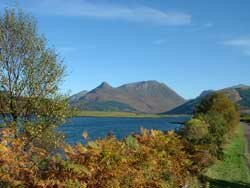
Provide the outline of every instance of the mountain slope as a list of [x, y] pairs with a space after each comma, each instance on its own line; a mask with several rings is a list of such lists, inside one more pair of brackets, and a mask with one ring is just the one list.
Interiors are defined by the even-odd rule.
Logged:
[[82, 91], [76, 94], [72, 95], [69, 99], [70, 103], [75, 103], [73, 102], [77, 101], [82, 97], [88, 93], [89, 92], [85, 90], [83, 91]]
[[234, 102], [238, 105], [239, 109], [242, 113], [250, 113], [250, 86], [242, 85], [238, 85], [236, 86], [235, 86], [223, 89], [216, 91], [209, 90], [209, 91], [202, 92], [202, 94], [196, 98], [188, 101], [185, 103], [171, 110], [166, 112], [166, 114], [192, 114], [195, 108], [200, 102], [203, 98], [209, 96], [209, 94], [213, 93], [214, 92], [222, 92], [226, 95]]
[[71, 105], [80, 109], [85, 110], [122, 111], [128, 111], [148, 113], [160, 113], [171, 109], [185, 102], [185, 100], [175, 92], [164, 84], [156, 81], [146, 81], [142, 82], [139, 82], [122, 85], [122, 86], [115, 88], [104, 82], [99, 86], [82, 97], [80, 97], [77, 101], [71, 102]]

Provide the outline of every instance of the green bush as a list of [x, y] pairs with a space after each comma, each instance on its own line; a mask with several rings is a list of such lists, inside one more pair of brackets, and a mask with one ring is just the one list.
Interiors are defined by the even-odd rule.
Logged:
[[186, 124], [184, 134], [187, 140], [188, 140], [193, 143], [197, 144], [202, 143], [204, 143], [209, 133], [209, 125], [203, 120], [199, 118], [191, 118]]
[[235, 106], [226, 96], [221, 93], [215, 93], [206, 98], [201, 101], [200, 105], [198, 105], [193, 118], [187, 122], [183, 132], [184, 137], [186, 138], [190, 145], [190, 151], [192, 155], [196, 155], [195, 161], [199, 164], [199, 160], [203, 160], [205, 151], [203, 150], [207, 150], [211, 156], [219, 159], [223, 157], [223, 146], [225, 142], [227, 137], [231, 135], [235, 128], [235, 126], [239, 124], [239, 114]]
[[222, 115], [227, 124], [229, 131], [231, 131], [235, 128], [234, 127], [238, 125], [240, 117], [239, 113], [235, 104], [231, 102], [229, 98], [222, 93], [217, 93], [213, 94], [201, 101], [200, 105], [198, 105], [195, 111], [195, 116], [202, 114], [216, 113]]

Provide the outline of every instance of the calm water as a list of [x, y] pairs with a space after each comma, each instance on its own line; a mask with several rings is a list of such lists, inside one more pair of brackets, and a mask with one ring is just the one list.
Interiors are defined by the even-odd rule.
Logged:
[[81, 117], [75, 117], [67, 120], [67, 122], [58, 129], [66, 135], [66, 141], [71, 144], [74, 144], [79, 142], [86, 143], [82, 137], [82, 132], [87, 131], [90, 138], [92, 140], [105, 137], [107, 134], [111, 133], [119, 139], [123, 138], [130, 134], [140, 132], [141, 127], [148, 129], [156, 129], [164, 131], [169, 130], [173, 130], [177, 129], [182, 125], [170, 122], [182, 122], [186, 121], [189, 117], [182, 117], [160, 118], [153, 119], [147, 118], [103, 118]]

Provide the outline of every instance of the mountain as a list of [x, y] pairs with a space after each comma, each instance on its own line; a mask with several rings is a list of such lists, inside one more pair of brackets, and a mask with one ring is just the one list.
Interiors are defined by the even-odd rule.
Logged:
[[206, 90], [202, 92], [199, 96], [200, 97], [206, 96], [214, 92], [214, 90]]
[[119, 87], [113, 87], [106, 82], [104, 82], [99, 86], [76, 100], [71, 100], [71, 106], [75, 107], [82, 110], [90, 110], [113, 111], [127, 111], [131, 112], [152, 113], [161, 113], [171, 109], [185, 102], [185, 100], [174, 91], [168, 87], [164, 84], [156, 81], [145, 81], [139, 82], [126, 84]]
[[248, 86], [240, 84], [241, 85], [238, 85], [223, 89], [215, 91], [211, 90], [205, 91], [200, 94], [197, 98], [190, 100], [183, 104], [171, 110], [164, 113], [165, 114], [192, 114], [196, 106], [200, 103], [202, 99], [210, 95], [211, 93], [216, 92], [221, 92], [228, 96], [231, 101], [235, 102], [238, 106], [240, 111], [243, 113], [250, 113], [250, 86]]
[[70, 103], [74, 103], [74, 102], [79, 100], [79, 99], [84, 96], [89, 92], [85, 90], [83, 91], [82, 91], [76, 94], [72, 95], [69, 99]]

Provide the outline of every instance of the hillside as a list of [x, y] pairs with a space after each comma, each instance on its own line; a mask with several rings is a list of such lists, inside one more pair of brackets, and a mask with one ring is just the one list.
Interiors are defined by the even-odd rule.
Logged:
[[70, 103], [72, 103], [79, 100], [79, 99], [88, 93], [89, 92], [85, 90], [80, 92], [76, 94], [75, 94], [70, 97]]
[[183, 104], [171, 110], [164, 113], [165, 114], [192, 114], [195, 108], [195, 106], [197, 106], [203, 98], [209, 96], [209, 94], [213, 93], [214, 92], [222, 92], [226, 94], [230, 99], [238, 105], [239, 109], [242, 113], [250, 113], [250, 86], [242, 85], [238, 85], [215, 91], [211, 90], [202, 92], [197, 98], [190, 100]]
[[70, 101], [71, 106], [75, 107], [81, 110], [88, 110], [111, 111], [123, 111], [130, 112], [153, 113], [161, 113], [171, 109], [185, 102], [185, 100], [174, 91], [168, 87], [164, 84], [156, 81], [145, 81], [127, 84], [115, 88], [109, 85], [108, 83], [104, 82], [99, 86], [76, 100], [72, 100], [72, 96]]

